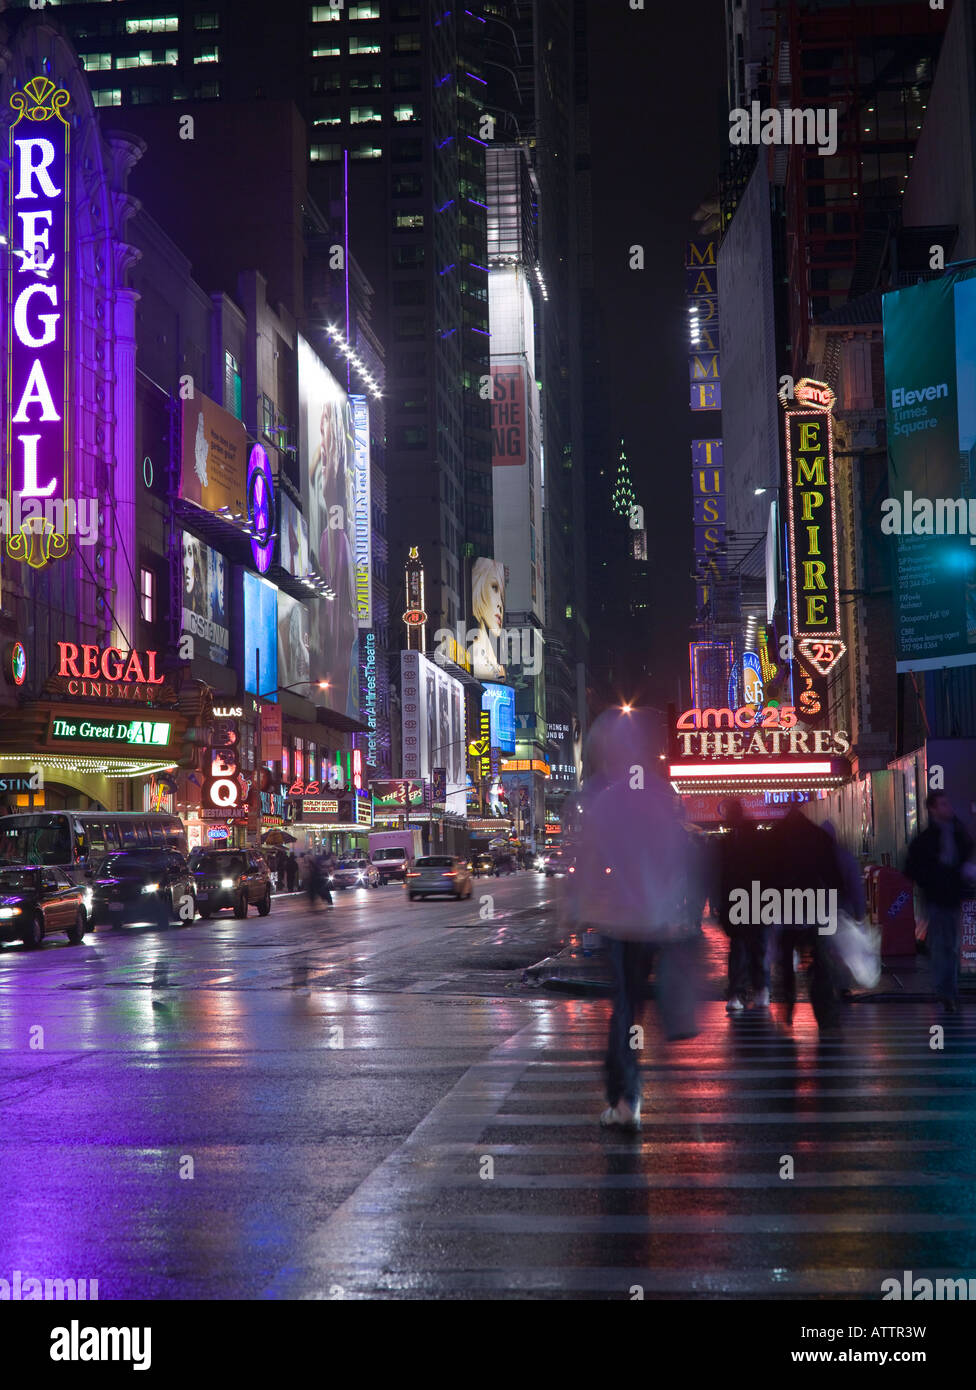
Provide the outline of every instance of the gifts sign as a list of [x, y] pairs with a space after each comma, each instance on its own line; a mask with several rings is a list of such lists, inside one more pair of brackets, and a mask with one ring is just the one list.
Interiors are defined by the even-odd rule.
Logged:
[[64, 522], [70, 491], [70, 451], [68, 398], [69, 174], [69, 125], [64, 112], [71, 97], [47, 78], [38, 76], [10, 96], [10, 105], [18, 114], [10, 129], [7, 230], [10, 247], [7, 287], [7, 436], [5, 497], [10, 523], [6, 540], [7, 555], [38, 568], [69, 553], [69, 537]]

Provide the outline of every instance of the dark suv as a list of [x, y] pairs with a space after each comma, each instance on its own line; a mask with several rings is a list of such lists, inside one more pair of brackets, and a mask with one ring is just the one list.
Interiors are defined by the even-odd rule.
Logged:
[[175, 918], [191, 922], [195, 914], [195, 885], [187, 858], [179, 852], [165, 849], [146, 848], [117, 851], [104, 856], [85, 873], [92, 890], [91, 918], [93, 922], [125, 923], [152, 919], [166, 926]]
[[269, 869], [262, 855], [250, 849], [198, 849], [191, 852], [190, 865], [195, 879], [197, 907], [203, 918], [223, 909], [232, 908], [236, 918], [246, 918], [250, 906], [255, 905], [260, 916], [267, 916], [271, 911], [272, 887]]

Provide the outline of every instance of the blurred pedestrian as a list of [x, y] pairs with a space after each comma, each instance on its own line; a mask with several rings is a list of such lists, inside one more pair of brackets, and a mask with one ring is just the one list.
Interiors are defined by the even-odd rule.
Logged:
[[641, 711], [607, 710], [594, 722], [587, 746], [588, 772], [584, 785], [582, 829], [574, 874], [567, 884], [566, 901], [578, 925], [592, 928], [607, 940], [614, 988], [606, 1058], [606, 1108], [600, 1116], [602, 1126], [640, 1129], [641, 1095], [639, 1025], [648, 973], [655, 967], [657, 1003], [666, 1035], [672, 1040], [696, 1035], [694, 913], [703, 900], [695, 848], [676, 813], [671, 791], [658, 775], [654, 726]]
[[[796, 999], [794, 952], [810, 957], [808, 984], [811, 1005], [821, 1035], [837, 1033], [840, 1021], [840, 1005], [832, 958], [826, 937], [831, 927], [836, 931], [836, 909], [846, 887], [831, 836], [794, 806], [769, 834], [765, 887], [778, 888], [781, 907], [789, 894], [795, 904], [799, 893], [805, 895], [802, 915], [814, 918], [797, 922], [792, 910], [788, 921], [780, 911], [776, 930], [787, 1026], [792, 1025]], [[811, 890], [816, 900], [835, 904], [833, 921], [820, 922], [808, 910]]]
[[725, 1010], [731, 1014], [742, 1013], [748, 999], [759, 1009], [768, 1009], [770, 1000], [767, 956], [768, 928], [760, 922], [745, 923], [732, 920], [730, 909], [733, 891], [744, 889], [751, 897], [751, 886], [755, 881], [765, 886], [761, 854], [760, 833], [755, 823], [747, 817], [740, 801], [731, 797], [725, 804], [725, 831], [719, 839], [717, 847], [718, 869], [714, 910], [730, 941], [728, 963], [729, 995]]
[[294, 892], [297, 886], [299, 865], [293, 849], [289, 853], [285, 862], [285, 875], [288, 892]]
[[929, 794], [926, 799], [930, 823], [913, 840], [908, 849], [906, 873], [918, 886], [923, 897], [927, 918], [927, 937], [935, 993], [947, 1013], [954, 1014], [958, 1009], [959, 942], [962, 899], [968, 895], [972, 871], [968, 863], [974, 847], [973, 841], [961, 821], [954, 813], [950, 798], [941, 790]]

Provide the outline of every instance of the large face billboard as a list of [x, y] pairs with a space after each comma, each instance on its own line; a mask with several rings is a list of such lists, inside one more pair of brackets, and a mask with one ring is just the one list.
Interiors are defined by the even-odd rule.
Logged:
[[462, 684], [417, 651], [401, 652], [401, 688], [403, 772], [405, 778], [414, 779], [430, 778], [433, 767], [446, 769], [447, 810], [463, 815], [465, 803], [465, 774], [466, 736]]
[[182, 610], [181, 631], [203, 640], [205, 653], [212, 662], [227, 665], [230, 644], [227, 605], [227, 563], [225, 557], [185, 530], [182, 534]]
[[499, 640], [504, 626], [505, 596], [505, 578], [504, 565], [492, 559], [480, 557], [473, 561], [471, 573], [471, 616], [478, 633], [468, 645], [472, 674], [479, 680], [503, 680], [506, 673], [502, 664]]
[[976, 458], [976, 272], [972, 269], [883, 296], [884, 347], [890, 495], [882, 505], [881, 533], [896, 537], [897, 556], [894, 568], [897, 598], [896, 669], [900, 672], [966, 665], [976, 662], [976, 548], [971, 544], [976, 528]]
[[279, 590], [277, 597], [277, 624], [278, 676], [279, 686], [287, 688], [298, 686], [297, 694], [308, 698], [311, 692], [310, 671], [310, 625], [308, 608], [305, 604]]
[[232, 516], [247, 516], [247, 439], [244, 425], [227, 411], [197, 391], [192, 398], [182, 400], [182, 497], [207, 511], [228, 513]]
[[315, 700], [355, 719], [359, 716], [358, 618], [356, 584], [356, 530], [354, 457], [346, 393], [305, 340], [298, 338], [300, 441], [303, 500], [309, 533], [309, 552], [312, 569], [329, 585], [332, 595], [310, 602], [311, 642], [316, 666], [315, 679], [330, 682], [327, 691], [312, 690]]
[[280, 565], [290, 574], [298, 578], [306, 578], [309, 573], [309, 537], [308, 524], [305, 518], [289, 497], [282, 492], [279, 505]]

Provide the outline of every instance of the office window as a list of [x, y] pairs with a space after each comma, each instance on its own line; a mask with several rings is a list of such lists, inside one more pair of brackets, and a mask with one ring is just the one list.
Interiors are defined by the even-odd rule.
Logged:
[[242, 381], [240, 365], [235, 357], [230, 352], [225, 350], [224, 408], [233, 413], [238, 420], [242, 420]]
[[411, 68], [397, 68], [392, 75], [392, 86], [394, 91], [419, 91], [421, 86], [420, 75], [420, 70]]
[[399, 408], [402, 412], [426, 411], [428, 403], [426, 391], [404, 400], [400, 403]]
[[370, 106], [357, 106], [350, 109], [350, 124], [381, 123], [382, 117], [381, 112], [374, 107]]
[[153, 571], [145, 568], [140, 568], [140, 609], [143, 620], [150, 623], [155, 622], [156, 618], [155, 587]]
[[392, 17], [394, 21], [405, 21], [420, 18], [420, 5], [419, 0], [401, 0], [401, 2], [393, 4], [393, 10]]
[[349, 54], [352, 56], [368, 54], [378, 54], [382, 51], [380, 43], [377, 38], [367, 37], [361, 38], [353, 36], [349, 40]]
[[349, 76], [349, 89], [381, 89], [383, 84], [382, 74], [378, 72], [356, 73]]
[[337, 90], [341, 87], [341, 74], [335, 71], [320, 73], [313, 73], [311, 83], [311, 89], [313, 93], [320, 93]]
[[393, 263], [396, 268], [411, 269], [422, 267], [424, 263], [424, 254], [425, 248], [421, 245], [395, 247], [393, 251]]
[[415, 315], [405, 315], [394, 320], [394, 339], [403, 340], [423, 337], [425, 333], [425, 317], [421, 314]]
[[422, 176], [418, 174], [401, 174], [394, 177], [393, 182], [393, 196], [400, 197], [421, 196], [423, 191], [423, 183]]
[[394, 282], [393, 291], [393, 303], [397, 306], [417, 306], [425, 304], [425, 283], [421, 280], [405, 280]]
[[178, 61], [178, 49], [166, 49], [164, 50], [142, 50], [136, 54], [120, 55], [116, 57], [115, 66], [119, 70], [166, 65], [176, 65]]
[[400, 34], [395, 36], [394, 41], [394, 51], [397, 53], [407, 53], [420, 52], [421, 48], [420, 36], [418, 32], [409, 34]]
[[219, 14], [216, 12], [206, 12], [208, 13], [197, 14], [194, 18], [194, 28], [199, 31], [208, 30], [217, 30], [220, 26]]
[[311, 6], [310, 15], [311, 22], [320, 22], [337, 21], [341, 18], [341, 13], [339, 8], [335, 6], [326, 4], [324, 5], [320, 4]]
[[198, 51], [193, 60], [194, 64], [215, 63], [220, 62], [219, 46], [215, 45], [208, 45]]
[[199, 84], [193, 89], [193, 99], [200, 100], [218, 99], [220, 96], [220, 84], [217, 80], [205, 83]]
[[375, 3], [354, 3], [349, 5], [348, 12], [348, 18], [351, 20], [357, 20], [376, 19], [380, 18], [380, 11], [379, 4]]
[[329, 115], [325, 116], [316, 117], [313, 122], [314, 127], [321, 127], [338, 126], [342, 124], [340, 115]]
[[421, 161], [423, 156], [422, 143], [419, 139], [399, 139], [392, 142], [392, 159], [398, 163], [417, 162]]
[[274, 438], [275, 424], [275, 414], [274, 405], [270, 398], [266, 395], [262, 395], [262, 427], [264, 435], [269, 438]]
[[160, 33], [177, 32], [179, 28], [179, 21], [177, 16], [164, 16], [125, 20], [125, 33], [130, 35], [144, 33]]
[[129, 89], [128, 96], [129, 103], [133, 105], [152, 105], [158, 103], [161, 99], [159, 87], [154, 85], [137, 85]]
[[355, 145], [350, 148], [350, 158], [355, 160], [378, 159], [382, 157], [382, 148], [371, 143]]
[[419, 449], [426, 448], [428, 444], [428, 432], [426, 426], [415, 426], [401, 429], [397, 431], [398, 441], [398, 447], [402, 449]]
[[340, 48], [336, 45], [329, 45], [327, 46], [318, 46], [312, 49], [311, 56], [314, 59], [341, 57]]
[[393, 118], [395, 122], [407, 122], [418, 121], [420, 118], [419, 112], [413, 103], [403, 103], [393, 106]]
[[93, 90], [92, 95], [93, 103], [96, 107], [111, 106], [117, 106], [121, 105], [121, 89], [107, 89]]
[[310, 148], [310, 161], [315, 162], [334, 162], [340, 160], [342, 153], [342, 147], [338, 144], [313, 144]]
[[112, 53], [89, 53], [79, 55], [83, 69], [89, 72], [111, 70], [112, 66]]
[[424, 226], [424, 217], [423, 213], [415, 212], [404, 212], [400, 213], [396, 213], [394, 219], [394, 228], [400, 230], [421, 230]]

